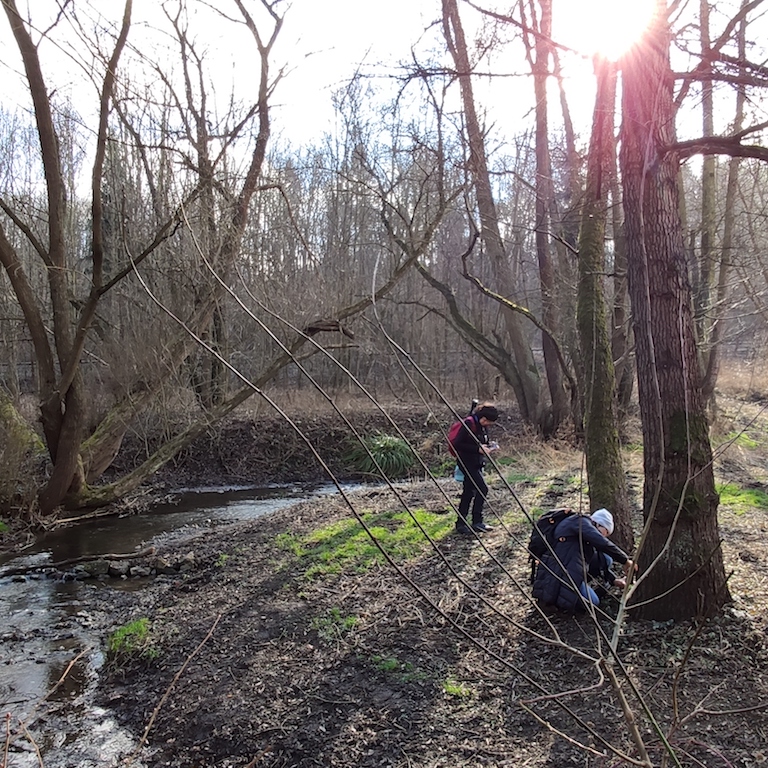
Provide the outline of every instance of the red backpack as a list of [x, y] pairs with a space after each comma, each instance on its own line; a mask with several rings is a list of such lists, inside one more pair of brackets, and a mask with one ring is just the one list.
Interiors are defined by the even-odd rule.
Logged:
[[459, 436], [463, 426], [467, 424], [469, 429], [474, 433], [476, 431], [474, 427], [475, 420], [469, 416], [452, 424], [448, 432], [448, 450], [451, 456], [456, 457], [457, 454], [455, 446], [455, 442]]

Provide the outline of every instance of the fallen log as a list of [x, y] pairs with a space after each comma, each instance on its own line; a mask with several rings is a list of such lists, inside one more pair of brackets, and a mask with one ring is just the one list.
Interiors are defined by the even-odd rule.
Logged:
[[46, 570], [57, 570], [84, 562], [91, 562], [100, 560], [113, 561], [117, 560], [138, 559], [150, 556], [156, 553], [156, 547], [150, 547], [139, 552], [115, 554], [100, 554], [86, 555], [67, 559], [51, 563], [21, 566], [5, 569], [0, 572], [0, 578], [19, 575]]

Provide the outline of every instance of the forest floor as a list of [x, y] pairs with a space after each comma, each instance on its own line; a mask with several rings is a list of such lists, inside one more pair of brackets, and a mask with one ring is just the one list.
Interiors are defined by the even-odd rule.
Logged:
[[[193, 552], [195, 569], [177, 577], [163, 576], [141, 591], [118, 594], [111, 606], [111, 629], [148, 617], [150, 633], [135, 649], [110, 660], [99, 684], [98, 699], [142, 742], [135, 761], [147, 767], [203, 768], [339, 766], [421, 768], [485, 766], [613, 768], [633, 764], [639, 754], [609, 676], [615, 674], [653, 766], [748, 768], [768, 765], [768, 509], [768, 420], [760, 403], [740, 401], [724, 408], [717, 453], [718, 482], [753, 494], [723, 493], [720, 527], [732, 601], [721, 613], [692, 622], [623, 621], [615, 665], [604, 662], [619, 605], [616, 595], [606, 598], [597, 616], [542, 613], [529, 599], [526, 510], [531, 513], [564, 505], [584, 510], [582, 455], [566, 442], [540, 445], [507, 416], [496, 433], [502, 478], [489, 471], [488, 517], [495, 531], [477, 538], [453, 532], [458, 485], [449, 478], [421, 479], [308, 501], [256, 520], [168, 538], [158, 545], [158, 555]], [[192, 450], [162, 477], [163, 488], [252, 480], [254, 461], [276, 481], [314, 480], [314, 460], [275, 423], [267, 431], [246, 420], [232, 423], [229, 436]], [[304, 423], [333, 466], [341, 460], [343, 436], [333, 415], [320, 416]], [[433, 466], [443, 441], [421, 415], [410, 412], [397, 419]], [[628, 478], [635, 508], [641, 505], [641, 454], [627, 445]], [[361, 520], [374, 532], [387, 556], [369, 545]], [[377, 429], [377, 417], [357, 414], [361, 430]], [[432, 538], [411, 535], [415, 528], [407, 509]]]

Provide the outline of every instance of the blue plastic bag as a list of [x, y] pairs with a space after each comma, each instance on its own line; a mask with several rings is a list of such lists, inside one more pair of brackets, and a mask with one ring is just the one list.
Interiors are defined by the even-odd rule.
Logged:
[[453, 475], [454, 480], [460, 483], [463, 483], [465, 477], [463, 472], [458, 464], [457, 464], [454, 470]]

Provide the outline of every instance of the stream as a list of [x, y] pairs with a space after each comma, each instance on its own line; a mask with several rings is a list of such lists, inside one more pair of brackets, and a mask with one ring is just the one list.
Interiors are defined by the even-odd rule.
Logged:
[[[134, 553], [164, 536], [258, 517], [311, 498], [337, 492], [335, 485], [312, 489], [290, 487], [188, 490], [175, 495], [173, 502], [157, 506], [145, 514], [121, 517], [99, 518], [46, 533], [21, 555], [0, 559], [0, 599], [6, 619], [0, 627], [0, 700], [5, 718], [4, 754], [7, 749], [7, 763], [0, 759], [2, 768], [102, 768], [123, 764], [136, 746], [136, 736], [121, 729], [109, 711], [95, 706], [92, 702], [103, 660], [103, 637], [94, 630], [109, 618], [99, 614], [106, 590], [118, 600], [122, 591], [140, 589], [147, 581], [141, 578], [68, 581], [33, 572], [27, 575], [2, 577], [3, 569], [46, 565], [89, 555]], [[129, 765], [142, 768], [142, 761], [136, 760]]]

